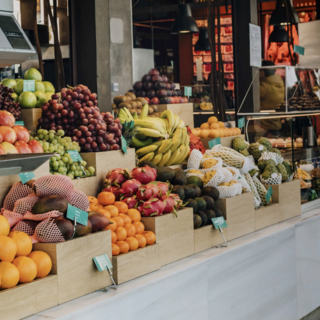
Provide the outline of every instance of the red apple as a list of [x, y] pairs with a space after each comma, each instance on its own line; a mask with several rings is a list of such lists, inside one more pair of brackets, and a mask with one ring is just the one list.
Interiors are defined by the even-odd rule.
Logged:
[[173, 104], [175, 103], [175, 97], [170, 97], [170, 101], [172, 105]]
[[180, 97], [174, 97], [175, 102], [173, 103], [177, 104], [180, 103]]
[[43, 149], [39, 142], [35, 140], [32, 140], [27, 143], [30, 148], [32, 152], [33, 153], [44, 153]]
[[150, 103], [150, 99], [148, 97], [144, 97], [144, 98], [149, 105]]
[[32, 153], [32, 150], [31, 149], [26, 142], [22, 141], [16, 141], [14, 145], [18, 151], [18, 152], [22, 154], [23, 153]]
[[13, 115], [10, 112], [2, 110], [0, 112], [0, 125], [3, 126], [13, 127], [15, 123], [15, 119]]
[[17, 137], [17, 141], [24, 141], [26, 144], [29, 141], [30, 135], [28, 131], [24, 126], [16, 125], [15, 127], [14, 125], [12, 129], [16, 132]]
[[155, 97], [151, 99], [150, 104], [151, 105], [156, 105], [160, 103], [159, 99], [156, 97]]
[[15, 131], [11, 128], [6, 126], [0, 126], [0, 132], [3, 136], [3, 140], [4, 142], [8, 142], [12, 144], [17, 140], [17, 136]]
[[4, 150], [5, 154], [17, 154], [19, 153], [17, 149], [16, 149], [14, 145], [8, 142], [2, 142], [1, 145]]
[[0, 143], [0, 155], [2, 155], [6, 154], [6, 153], [2, 146], [1, 145]]

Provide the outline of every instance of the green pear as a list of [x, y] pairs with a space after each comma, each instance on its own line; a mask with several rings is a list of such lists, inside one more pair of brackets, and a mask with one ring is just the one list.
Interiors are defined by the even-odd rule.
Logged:
[[37, 101], [36, 108], [40, 108], [48, 101], [45, 93], [41, 91], [35, 91], [34, 93], [37, 99]]
[[23, 82], [25, 81], [21, 80], [15, 85], [14, 90], [19, 96], [23, 91]]
[[44, 86], [43, 82], [39, 81], [35, 81], [35, 91], [42, 91], [43, 93], [46, 92], [45, 89], [45, 84]]
[[31, 68], [27, 70], [24, 75], [24, 79], [27, 80], [35, 80], [42, 81], [42, 76], [40, 72], [36, 69], [35, 68]]
[[43, 83], [45, 87], [45, 92], [48, 93], [46, 92], [50, 92], [54, 93], [55, 91], [55, 89], [51, 82], [47, 81], [43, 81]]
[[37, 103], [37, 99], [36, 95], [32, 92], [26, 91], [27, 92], [22, 92], [19, 97], [18, 101], [19, 103], [22, 108], [35, 108], [35, 107]]
[[19, 81], [23, 81], [23, 79], [22, 78], [19, 78], [15, 79], [16, 83], [21, 82]]
[[15, 93], [11, 93], [11, 97], [14, 98], [14, 102], [17, 102], [19, 97], [17, 93], [13, 92]]
[[12, 88], [14, 88], [16, 84], [16, 81], [14, 79], [10, 79], [6, 78], [7, 79], [3, 79], [1, 82], [1, 84], [2, 84], [7, 87]]

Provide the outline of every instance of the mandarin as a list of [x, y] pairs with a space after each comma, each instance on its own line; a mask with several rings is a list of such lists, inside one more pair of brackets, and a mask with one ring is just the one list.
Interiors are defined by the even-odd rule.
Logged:
[[127, 232], [125, 228], [123, 227], [118, 227], [115, 232], [117, 236], [118, 241], [122, 241], [126, 239], [127, 237]]
[[134, 228], [135, 226], [136, 234], [142, 234], [144, 232], [145, 228], [144, 224], [143, 223], [139, 221], [136, 221], [134, 222], [133, 223]]
[[125, 224], [128, 223], [132, 223], [132, 220], [131, 219], [128, 215], [121, 213], [120, 212], [119, 217], [121, 217], [123, 219]]
[[97, 198], [92, 196], [88, 196], [87, 198], [88, 198], [90, 205], [91, 203], [94, 204], [98, 204], [98, 199]]
[[112, 218], [117, 217], [119, 213], [119, 211], [117, 207], [113, 205], [109, 205], [103, 208], [107, 210], [110, 212]]
[[220, 128], [218, 124], [217, 123], [213, 123], [210, 125], [210, 129], [219, 129]]
[[111, 241], [113, 244], [117, 242], [118, 238], [117, 240], [117, 236], [115, 232], [113, 231], [111, 231], [111, 240], [113, 241]]
[[203, 123], [200, 127], [200, 129], [209, 129], [209, 123]]
[[119, 211], [119, 213], [123, 213], [124, 214], [128, 212], [128, 205], [126, 203], [119, 201], [115, 201], [113, 205], [117, 207]]
[[17, 257], [22, 256], [27, 256], [31, 253], [32, 249], [32, 242], [30, 237], [26, 233], [19, 231], [13, 231], [9, 233], [9, 237], [16, 243], [17, 247], [17, 251], [16, 255]]
[[98, 200], [100, 204], [104, 206], [111, 205], [115, 202], [115, 195], [111, 192], [104, 191], [100, 193], [99, 193], [97, 197]]
[[128, 237], [125, 241], [127, 242], [129, 246], [129, 250], [132, 251], [134, 251], [138, 249], [139, 248], [139, 244], [138, 240], [134, 237]]
[[101, 213], [110, 220], [111, 219], [111, 215], [109, 211], [103, 208], [98, 210], [97, 211], [97, 212]]
[[220, 128], [224, 128], [225, 126], [223, 122], [221, 121], [219, 121], [218, 124]]
[[144, 231], [143, 234], [145, 237], [148, 245], [149, 245], [153, 244], [156, 240], [155, 234], [151, 231]]
[[202, 138], [208, 138], [209, 136], [210, 130], [208, 129], [203, 129], [205, 130], [201, 130], [199, 137]]
[[52, 268], [52, 261], [50, 257], [46, 252], [40, 251], [33, 251], [27, 256], [30, 258], [36, 263], [37, 267], [37, 274], [36, 278], [40, 278], [45, 277], [49, 274]]
[[147, 242], [145, 236], [141, 234], [136, 234], [135, 237], [138, 241], [139, 245], [139, 248], [144, 248], [146, 246]]
[[109, 230], [114, 231], [116, 230], [118, 226], [117, 227], [117, 222], [112, 218], [110, 219], [110, 223], [105, 229], [105, 230]]
[[96, 204], [97, 203], [93, 203], [91, 204], [90, 205], [90, 210], [92, 211], [96, 211], [96, 212], [104, 207], [102, 205], [98, 203]]
[[141, 216], [140, 212], [136, 209], [129, 209], [127, 215], [131, 218], [132, 222], [139, 221], [141, 221]]
[[118, 216], [112, 219], [117, 223], [117, 227], [123, 227], [124, 225], [124, 220], [120, 217]]
[[32, 281], [36, 278], [37, 274], [37, 266], [36, 264], [31, 258], [23, 256], [22, 256], [15, 258], [12, 263], [12, 264], [16, 266], [20, 274], [19, 282], [22, 283], [27, 283]]
[[0, 260], [8, 262], [12, 262], [16, 256], [17, 250], [18, 249], [16, 243], [10, 237], [4, 236], [0, 236]]
[[114, 243], [112, 243], [112, 256], [116, 256], [120, 254], [120, 250], [119, 246]]
[[124, 227], [126, 229], [127, 233], [127, 237], [134, 237], [136, 233], [136, 230], [133, 224], [127, 223], [129, 224], [125, 224]]
[[125, 253], [129, 252], [130, 248], [129, 245], [126, 241], [117, 241], [116, 244], [119, 248], [120, 249], [120, 253]]
[[0, 289], [6, 289], [14, 287], [18, 284], [20, 276], [18, 269], [12, 263], [4, 261], [0, 262], [0, 268], [1, 280]]
[[10, 232], [10, 225], [8, 221], [4, 216], [0, 215], [0, 235], [3, 236], [8, 236], [8, 235]]
[[210, 124], [214, 123], [218, 123], [218, 119], [214, 116], [210, 116], [212, 117], [209, 117], [208, 122]]

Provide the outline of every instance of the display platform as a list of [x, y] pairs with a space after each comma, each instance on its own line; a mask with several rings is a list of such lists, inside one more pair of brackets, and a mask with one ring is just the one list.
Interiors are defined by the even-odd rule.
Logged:
[[90, 294], [27, 318], [28, 320], [69, 319], [105, 319], [109, 317], [113, 319], [148, 320], [176, 319], [271, 320], [298, 320], [310, 313], [320, 305], [320, 230], [320, 209], [315, 209], [297, 217], [229, 242], [228, 248], [213, 248], [168, 265], [152, 273], [118, 286], [118, 290], [110, 289], [106, 292], [100, 291]]

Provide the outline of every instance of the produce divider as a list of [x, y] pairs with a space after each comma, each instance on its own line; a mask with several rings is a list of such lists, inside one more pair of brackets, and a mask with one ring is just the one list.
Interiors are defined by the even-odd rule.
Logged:
[[36, 132], [37, 127], [38, 123], [38, 119], [41, 118], [42, 110], [41, 108], [33, 108], [31, 109], [21, 109], [21, 115], [19, 121], [23, 121], [24, 123], [24, 125], [32, 134]]
[[[220, 138], [221, 144], [221, 145], [225, 147], [232, 148], [232, 142], [235, 137], [240, 137], [244, 139], [245, 139], [245, 135], [236, 135], [238, 136], [224, 137]], [[209, 141], [213, 140], [215, 138], [200, 138], [200, 140], [203, 144], [206, 149], [210, 149], [209, 146]]]

